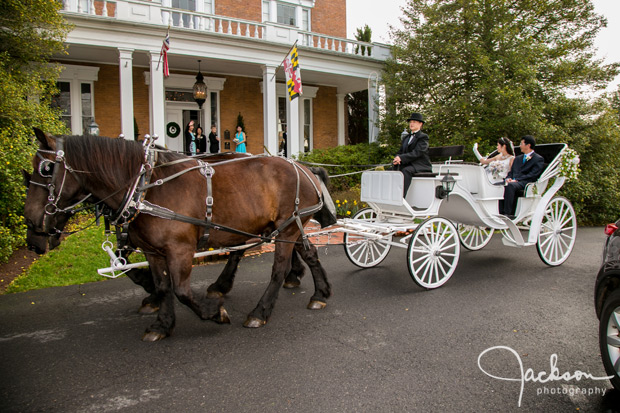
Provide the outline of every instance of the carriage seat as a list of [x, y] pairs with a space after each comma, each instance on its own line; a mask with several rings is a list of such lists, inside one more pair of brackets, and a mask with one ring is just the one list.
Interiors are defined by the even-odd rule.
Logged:
[[[449, 158], [462, 156], [464, 152], [464, 145], [456, 145], [454, 146], [449, 146], [433, 147], [429, 148], [429, 155], [431, 162], [435, 161], [435, 162], [443, 158]], [[415, 174], [414, 173], [413, 177], [436, 177], [438, 174], [434, 172], [419, 172]], [[450, 173], [450, 175], [459, 175], [456, 173]]]

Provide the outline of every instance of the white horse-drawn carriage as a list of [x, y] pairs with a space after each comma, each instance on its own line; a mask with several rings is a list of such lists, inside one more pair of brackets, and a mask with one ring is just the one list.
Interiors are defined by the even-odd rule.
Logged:
[[[535, 245], [542, 261], [551, 266], [561, 265], [569, 256], [575, 243], [577, 225], [573, 207], [567, 199], [556, 194], [566, 180], [560, 173], [562, 157], [567, 148], [566, 144], [539, 144], [535, 151], [545, 159], [545, 168], [538, 181], [528, 184], [517, 202], [516, 215], [513, 219], [498, 213], [498, 201], [503, 199], [503, 185], [493, 184], [483, 166], [449, 159], [445, 162], [433, 164], [433, 172], [414, 176], [407, 197], [403, 198], [403, 174], [398, 171], [369, 171], [362, 174], [361, 200], [370, 206], [358, 212], [353, 218], [339, 220], [339, 228], [332, 230], [344, 232], [345, 251], [349, 259], [358, 266], [365, 268], [376, 266], [387, 256], [391, 247], [407, 248], [407, 264], [411, 277], [420, 286], [429, 289], [436, 288], [446, 283], [455, 271], [460, 255], [460, 245], [469, 250], [478, 250], [487, 245], [496, 230], [500, 232], [504, 245], [517, 248]], [[462, 147], [431, 148], [431, 157], [462, 155]]]

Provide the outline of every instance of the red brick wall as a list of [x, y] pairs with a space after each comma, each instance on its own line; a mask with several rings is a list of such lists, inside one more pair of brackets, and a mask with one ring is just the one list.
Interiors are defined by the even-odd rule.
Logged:
[[233, 0], [217, 0], [215, 3], [215, 14], [218, 15], [252, 21], [262, 22], [262, 0], [251, 0], [247, 1]]
[[[316, 0], [315, 7], [311, 9], [311, 21], [312, 31], [336, 37], [341, 37], [346, 38], [346, 0]], [[253, 21], [262, 22], [262, 0], [251, 0], [247, 1], [233, 0], [217, 0], [215, 3], [215, 13], [219, 15]], [[242, 27], [243, 32], [246, 27]], [[235, 26], [232, 30], [236, 30]]]
[[120, 98], [119, 67], [116, 65], [101, 65], [98, 75], [98, 81], [94, 82], [94, 93], [95, 119], [100, 129], [100, 135], [114, 137], [118, 136], [121, 130], [120, 115]]
[[322, 149], [337, 146], [338, 142], [337, 106], [336, 99], [336, 95], [337, 89], [333, 87], [320, 86], [315, 99], [313, 99], [313, 149]]
[[139, 138], [143, 138], [144, 135], [154, 133], [150, 130], [149, 97], [149, 86], [145, 84], [145, 79], [143, 73], [148, 69], [141, 67], [133, 67], [133, 87], [134, 117], [136, 121], [139, 135]]
[[315, 7], [311, 10], [312, 31], [336, 37], [341, 37], [346, 38], [346, 0], [316, 0]]
[[[232, 140], [236, 131], [237, 118], [240, 112], [243, 117], [247, 139], [246, 147], [248, 152], [256, 154], [263, 153], [264, 138], [263, 121], [263, 98], [260, 86], [261, 79], [227, 76], [224, 88], [220, 93], [220, 112], [221, 116], [220, 135], [223, 138], [225, 129], [230, 131], [231, 142], [230, 151], [234, 151], [235, 146]], [[221, 144], [222, 151], [226, 151], [223, 143], [229, 141], [222, 139]]]

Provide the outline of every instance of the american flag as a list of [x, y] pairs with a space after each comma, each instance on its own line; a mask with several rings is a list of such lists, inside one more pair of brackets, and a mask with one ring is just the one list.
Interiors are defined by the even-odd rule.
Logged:
[[163, 74], [165, 78], [169, 77], [169, 72], [168, 59], [167, 52], [169, 51], [170, 47], [170, 40], [169, 31], [163, 41], [163, 42], [160, 54], [160, 59], [163, 55]]

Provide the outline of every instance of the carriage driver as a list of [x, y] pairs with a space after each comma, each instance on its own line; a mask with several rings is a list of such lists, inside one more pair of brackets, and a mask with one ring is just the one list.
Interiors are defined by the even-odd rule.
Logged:
[[404, 186], [403, 197], [405, 197], [409, 188], [413, 174], [421, 172], [432, 172], [432, 166], [429, 155], [429, 136], [421, 131], [424, 121], [423, 116], [419, 113], [412, 113], [408, 120], [410, 129], [409, 133], [403, 133], [401, 146], [393, 160], [393, 165], [392, 169], [401, 171], [404, 176]]

